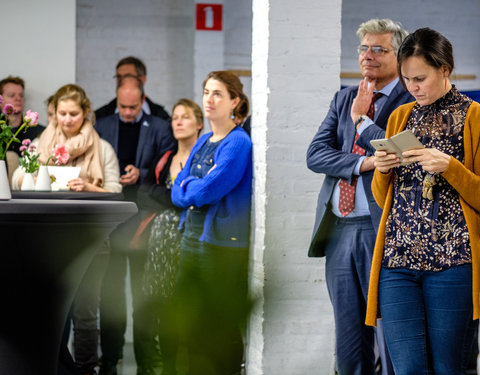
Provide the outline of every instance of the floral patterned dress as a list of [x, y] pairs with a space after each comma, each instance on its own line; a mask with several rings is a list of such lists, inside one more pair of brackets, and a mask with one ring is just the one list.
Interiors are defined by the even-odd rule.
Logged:
[[[471, 254], [469, 234], [457, 191], [439, 174], [432, 175], [436, 183], [433, 187], [433, 200], [423, 196], [422, 192], [427, 174], [417, 162], [409, 165], [399, 167], [394, 170], [394, 195], [392, 208], [386, 223], [386, 237], [384, 251], [383, 266], [389, 268], [405, 268], [422, 271], [441, 271], [454, 266], [471, 263]], [[411, 130], [426, 148], [436, 148], [464, 163], [463, 135], [466, 113], [472, 101], [453, 87], [447, 94], [433, 103], [422, 107], [416, 103], [405, 128]]]
[[[181, 234], [178, 229], [180, 217], [180, 212], [174, 208], [169, 208], [160, 212], [153, 220], [149, 239], [147, 259], [145, 269], [143, 288], [146, 295], [155, 297], [158, 296], [166, 298], [170, 297], [173, 293], [177, 276], [181, 237]], [[174, 179], [168, 174], [165, 183], [170, 191]]]

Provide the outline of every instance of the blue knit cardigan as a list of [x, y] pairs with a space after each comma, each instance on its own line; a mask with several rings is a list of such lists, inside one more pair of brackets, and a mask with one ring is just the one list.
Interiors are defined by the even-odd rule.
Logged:
[[197, 178], [190, 175], [191, 164], [194, 155], [211, 136], [212, 132], [203, 135], [194, 146], [184, 168], [177, 176], [172, 191], [172, 201], [175, 205], [184, 209], [181, 216], [180, 229], [183, 229], [187, 209], [191, 206], [199, 207], [208, 206], [202, 235], [199, 240], [215, 245], [238, 248], [243, 247], [248, 247], [251, 198], [252, 172], [252, 146], [250, 138], [241, 127], [236, 127], [227, 135], [219, 146], [214, 156], [214, 166], [207, 175], [202, 178]]

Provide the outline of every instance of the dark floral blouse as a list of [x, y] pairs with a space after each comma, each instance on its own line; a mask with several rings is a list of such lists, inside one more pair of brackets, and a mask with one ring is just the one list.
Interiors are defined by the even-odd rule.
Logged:
[[[469, 235], [457, 191], [439, 174], [434, 175], [436, 183], [433, 187], [433, 200], [422, 197], [423, 181], [428, 172], [424, 171], [417, 162], [409, 165], [399, 167], [394, 170], [394, 194], [392, 207], [386, 223], [386, 233], [383, 266], [389, 268], [404, 268], [422, 271], [439, 271], [463, 264], [471, 263], [471, 253]], [[454, 86], [447, 94], [430, 105], [423, 106], [415, 105], [405, 128], [410, 129], [426, 148], [435, 148], [455, 158], [463, 163], [464, 159], [463, 133], [466, 114], [472, 100], [462, 94]]]

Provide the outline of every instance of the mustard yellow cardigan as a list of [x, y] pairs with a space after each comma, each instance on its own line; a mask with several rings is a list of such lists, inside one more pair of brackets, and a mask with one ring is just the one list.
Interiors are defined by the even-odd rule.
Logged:
[[[469, 233], [472, 256], [473, 314], [474, 319], [479, 319], [479, 300], [480, 282], [479, 265], [480, 247], [480, 104], [474, 101], [469, 108], [466, 116], [464, 130], [464, 146], [465, 160], [464, 164], [452, 157], [446, 170], [441, 174], [446, 180], [459, 194], [461, 205]], [[372, 182], [372, 192], [377, 203], [383, 210], [375, 246], [372, 263], [369, 287], [366, 320], [366, 325], [375, 326], [376, 320], [380, 315], [378, 309], [378, 290], [379, 278], [383, 257], [385, 238], [385, 225], [393, 202], [393, 172], [383, 174], [376, 170]], [[407, 121], [416, 102], [399, 106], [391, 115], [388, 122], [386, 133], [386, 138], [400, 132], [405, 128]]]

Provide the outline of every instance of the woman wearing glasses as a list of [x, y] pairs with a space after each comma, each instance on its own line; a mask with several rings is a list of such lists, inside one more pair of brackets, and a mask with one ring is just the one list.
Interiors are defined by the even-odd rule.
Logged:
[[377, 151], [374, 160], [376, 168], [372, 188], [376, 201], [383, 209], [372, 265], [367, 315], [367, 324], [373, 325], [379, 311], [382, 317], [386, 340], [396, 375], [415, 374], [464, 374], [467, 357], [473, 341], [473, 319], [479, 318], [479, 305], [480, 197], [478, 193], [480, 186], [480, 105], [459, 92], [450, 81], [454, 63], [451, 43], [442, 35], [432, 29], [424, 28], [416, 31], [405, 39], [398, 52], [400, 80], [417, 101], [400, 107], [392, 113], [387, 126], [387, 138], [408, 128], [426, 147], [403, 152], [403, 161], [411, 164], [401, 166], [395, 154]]

